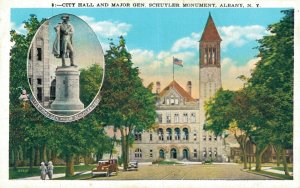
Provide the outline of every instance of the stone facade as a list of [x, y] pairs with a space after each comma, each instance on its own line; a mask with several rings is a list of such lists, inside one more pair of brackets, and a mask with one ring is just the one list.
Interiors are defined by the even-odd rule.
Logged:
[[48, 33], [49, 27], [49, 23], [47, 20], [39, 29], [34, 38], [32, 42], [30, 50], [28, 56], [28, 80], [31, 86], [32, 93], [41, 104], [46, 108], [48, 108], [53, 97], [55, 98], [55, 85], [54, 81], [55, 77], [51, 75], [50, 71], [52, 67], [51, 66], [49, 58], [49, 31]]

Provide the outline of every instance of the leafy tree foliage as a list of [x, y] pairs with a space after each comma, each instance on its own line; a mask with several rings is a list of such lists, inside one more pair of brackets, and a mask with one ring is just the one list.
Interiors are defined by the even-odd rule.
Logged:
[[81, 69], [80, 72], [80, 99], [84, 104], [85, 107], [87, 107], [92, 101], [97, 94], [99, 90], [100, 84], [101, 86], [103, 72], [102, 68], [98, 65], [97, 64], [93, 64], [93, 65], [85, 69]]
[[260, 60], [251, 75], [251, 79], [245, 79], [244, 75], [239, 78], [246, 80], [245, 87], [231, 95], [235, 97], [228, 96], [229, 92], [219, 91], [214, 98], [209, 101], [206, 106], [207, 112], [207, 129], [213, 130], [215, 133], [219, 134], [224, 130], [232, 129], [232, 123], [237, 124], [233, 130], [242, 130], [245, 134], [244, 140], [248, 139], [256, 145], [256, 170], [260, 170], [261, 166], [261, 158], [268, 146], [273, 145], [277, 152], [281, 152], [286, 176], [289, 175], [286, 162], [286, 149], [292, 148], [293, 134], [293, 74], [294, 70], [293, 66], [294, 60], [294, 10], [281, 11], [286, 15], [278, 23], [272, 24], [267, 28], [271, 34], [264, 37], [258, 41], [260, 45], [258, 48]]
[[126, 50], [124, 38], [121, 35], [118, 46], [111, 42], [110, 47], [105, 56], [106, 65], [105, 78], [103, 86], [101, 109], [100, 113], [101, 115], [101, 119], [105, 125], [112, 125], [121, 131], [122, 157], [125, 171], [127, 169], [129, 153], [129, 146], [133, 139], [132, 135], [135, 131], [139, 132], [150, 128], [154, 124], [156, 115], [155, 108], [155, 97], [150, 90], [143, 86], [141, 78], [139, 76], [139, 71], [137, 67], [133, 69], [133, 63], [131, 60], [131, 54]]

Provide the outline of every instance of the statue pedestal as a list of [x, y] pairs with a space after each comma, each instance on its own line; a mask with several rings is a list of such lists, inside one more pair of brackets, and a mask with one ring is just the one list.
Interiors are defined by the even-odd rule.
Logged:
[[79, 77], [80, 73], [77, 67], [75, 66], [69, 66], [67, 67], [57, 67], [55, 74], [56, 74], [56, 87], [55, 100], [51, 105], [51, 112], [58, 115], [72, 115], [81, 111], [84, 109], [84, 104], [80, 101], [79, 82]]

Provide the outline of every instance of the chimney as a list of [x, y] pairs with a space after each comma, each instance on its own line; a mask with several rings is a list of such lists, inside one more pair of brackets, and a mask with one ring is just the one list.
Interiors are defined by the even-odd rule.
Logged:
[[160, 93], [160, 82], [158, 80], [156, 83], [156, 92], [157, 94]]
[[186, 89], [188, 94], [191, 96], [192, 85], [191, 81], [188, 81], [187, 84]]

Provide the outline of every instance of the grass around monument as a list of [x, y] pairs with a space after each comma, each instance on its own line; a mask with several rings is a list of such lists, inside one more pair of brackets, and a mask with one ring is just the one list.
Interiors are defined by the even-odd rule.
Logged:
[[[29, 177], [36, 176], [40, 176], [40, 171], [39, 166], [34, 166], [30, 172], [28, 166], [25, 167], [19, 167], [15, 169], [12, 167], [9, 168], [9, 179], [16, 179]], [[95, 165], [75, 165], [74, 167], [74, 171], [77, 172], [88, 171], [96, 167], [96, 163]], [[66, 169], [66, 166], [54, 166], [54, 174], [65, 173]]]

